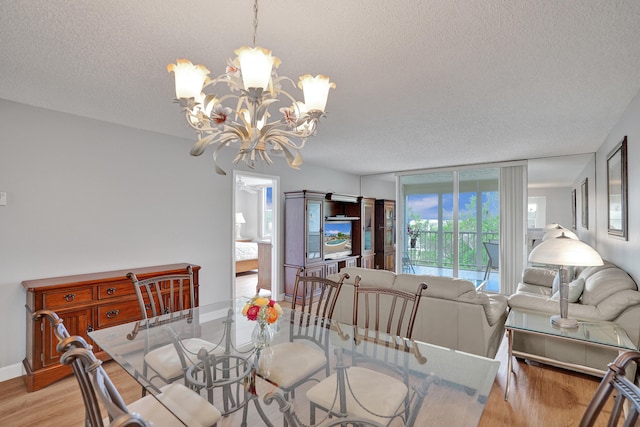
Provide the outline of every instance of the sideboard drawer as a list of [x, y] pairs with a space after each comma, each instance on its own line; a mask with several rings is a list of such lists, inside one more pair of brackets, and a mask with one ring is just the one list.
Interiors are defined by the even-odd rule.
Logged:
[[62, 292], [43, 293], [44, 300], [43, 307], [49, 309], [56, 309], [68, 307], [74, 307], [82, 303], [88, 303], [92, 301], [93, 297], [93, 288], [86, 288], [82, 289], [69, 289]]
[[110, 304], [105, 304], [98, 306], [98, 328], [102, 328], [132, 321], [139, 320], [141, 317], [139, 305], [136, 300], [129, 301]]
[[128, 281], [126, 282], [117, 282], [98, 286], [98, 299], [102, 300], [106, 299], [135, 294], [135, 290], [132, 281]]

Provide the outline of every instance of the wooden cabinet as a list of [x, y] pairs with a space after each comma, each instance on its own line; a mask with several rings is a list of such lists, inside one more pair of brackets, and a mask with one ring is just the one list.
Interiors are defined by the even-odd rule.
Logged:
[[271, 291], [272, 270], [272, 246], [271, 242], [258, 242], [258, 282], [257, 284], [259, 289], [263, 289]]
[[361, 220], [362, 234], [360, 266], [364, 268], [372, 269], [375, 268], [375, 199], [371, 198], [363, 198], [361, 204]]
[[375, 268], [395, 271], [395, 201], [391, 200], [376, 199], [375, 204]]
[[[306, 275], [314, 275], [321, 277], [336, 273], [345, 266], [357, 266], [362, 250], [361, 205], [362, 197], [304, 190], [285, 193], [285, 248], [284, 267], [285, 297], [289, 300], [293, 294], [296, 273], [299, 268], [303, 268]], [[349, 236], [343, 235], [336, 239], [327, 235], [329, 230], [350, 225]], [[341, 240], [340, 245], [332, 245], [333, 241]]]
[[[189, 264], [182, 263], [149, 267], [25, 281], [21, 282], [27, 292], [26, 315], [26, 357], [23, 362], [26, 373], [25, 382], [28, 391], [38, 390], [72, 373], [70, 367], [61, 365], [56, 347], [58, 342], [53, 334], [50, 323], [45, 318], [35, 322], [31, 316], [37, 310], [48, 309], [56, 312], [71, 335], [80, 335], [92, 344], [86, 333], [93, 330], [141, 319], [140, 310], [131, 280], [126, 277], [127, 273], [134, 272], [140, 280], [162, 275], [184, 273]], [[194, 306], [198, 306], [198, 273], [201, 267], [193, 265], [195, 296], [196, 300]], [[108, 356], [98, 348], [94, 347], [97, 357], [105, 360]]]

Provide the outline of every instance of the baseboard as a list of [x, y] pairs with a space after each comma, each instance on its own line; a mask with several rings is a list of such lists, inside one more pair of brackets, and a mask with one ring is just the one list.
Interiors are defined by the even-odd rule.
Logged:
[[0, 382], [19, 377], [25, 374], [22, 363], [18, 363], [16, 364], [0, 368]]

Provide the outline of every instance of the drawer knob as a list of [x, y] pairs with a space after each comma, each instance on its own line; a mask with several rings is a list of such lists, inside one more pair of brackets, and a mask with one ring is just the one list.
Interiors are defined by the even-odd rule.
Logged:
[[114, 295], [116, 291], [116, 288], [111, 287], [107, 289], [106, 293], [109, 295]]
[[109, 319], [112, 319], [118, 316], [119, 312], [119, 310], [111, 310], [113, 311], [109, 311], [106, 313], [106, 317]]
[[70, 302], [74, 301], [76, 294], [75, 293], [71, 293], [64, 296], [65, 301]]
[[94, 331], [94, 329], [92, 325], [88, 325], [87, 329], [87, 333], [89, 333], [93, 331]]

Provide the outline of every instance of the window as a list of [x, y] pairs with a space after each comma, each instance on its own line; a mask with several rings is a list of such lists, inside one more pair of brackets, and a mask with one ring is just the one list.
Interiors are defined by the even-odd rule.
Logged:
[[260, 191], [259, 203], [260, 235], [261, 240], [267, 240], [271, 239], [273, 230], [273, 202], [272, 204], [273, 188], [270, 186], [266, 187], [263, 187]]
[[[415, 269], [422, 273], [467, 278], [480, 284], [485, 274], [488, 258], [482, 242], [496, 242], [499, 238], [499, 169], [495, 168], [437, 172], [403, 176], [399, 179], [404, 200], [403, 252], [411, 261]], [[499, 286], [498, 277], [495, 275], [485, 289], [498, 291]]]
[[546, 197], [528, 197], [528, 203], [527, 222], [528, 228], [543, 228], [546, 223]]

